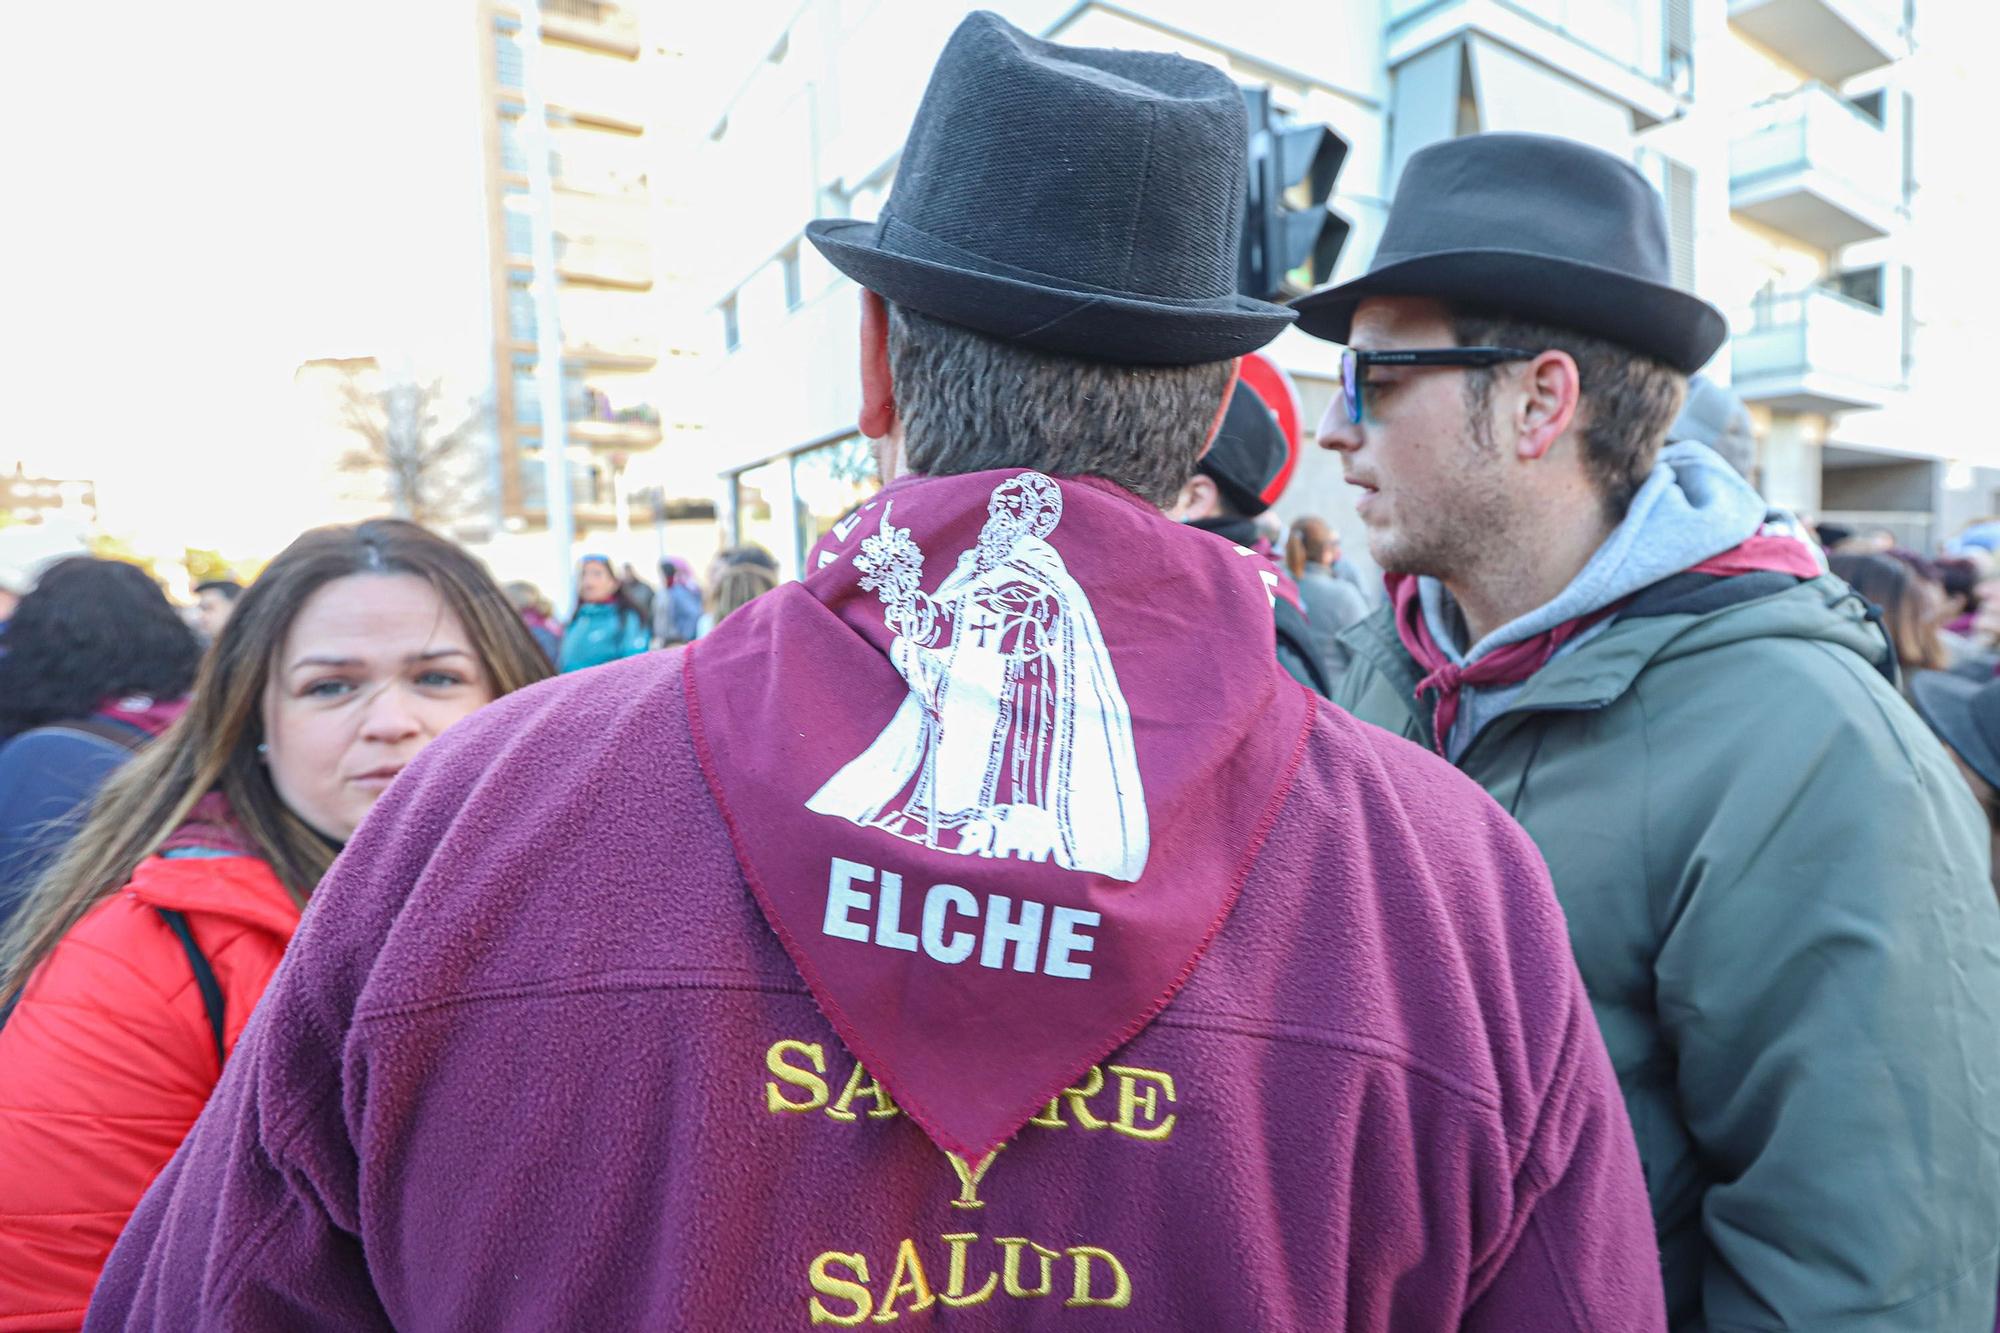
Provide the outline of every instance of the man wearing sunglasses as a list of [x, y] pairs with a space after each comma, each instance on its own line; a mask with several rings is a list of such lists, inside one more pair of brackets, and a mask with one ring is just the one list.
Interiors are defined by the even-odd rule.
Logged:
[[1350, 660], [1335, 702], [1450, 759], [1521, 820], [1549, 862], [1581, 969], [1626, 1096], [1650, 1189], [1674, 1328], [1990, 1329], [2000, 1210], [2000, 922], [1986, 883], [1983, 829], [1944, 756], [1894, 690], [1894, 656], [1863, 603], [1774, 525], [1753, 489], [1701, 444], [1664, 445], [1687, 383], [1726, 337], [1720, 313], [1671, 285], [1662, 206], [1627, 163], [1563, 139], [1490, 133], [1438, 144], [1411, 157], [1370, 272], [1297, 302], [1305, 331], [1344, 345], [1341, 392], [1321, 425], [1320, 444], [1341, 453], [1391, 604], [1341, 637]]

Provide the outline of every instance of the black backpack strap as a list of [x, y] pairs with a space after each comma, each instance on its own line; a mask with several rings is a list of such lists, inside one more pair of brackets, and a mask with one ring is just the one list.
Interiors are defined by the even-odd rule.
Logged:
[[179, 940], [187, 957], [206, 1012], [220, 1065], [226, 1062], [227, 1052], [225, 1041], [224, 998], [209, 962], [195, 941], [184, 915], [177, 911], [158, 907], [154, 909]]

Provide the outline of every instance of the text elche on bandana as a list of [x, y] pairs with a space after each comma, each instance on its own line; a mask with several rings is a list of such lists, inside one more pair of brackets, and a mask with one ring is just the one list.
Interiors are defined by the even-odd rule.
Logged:
[[[1102, 480], [1005, 471], [895, 481], [837, 525], [813, 550], [807, 577], [754, 601], [691, 646], [685, 660], [690, 722], [698, 756], [754, 899], [836, 1034], [942, 1151], [985, 1162], [1058, 1093], [1101, 1065], [1171, 999], [1222, 925], [1291, 786], [1315, 705], [1275, 664], [1267, 561], [1170, 520], [1138, 497]], [[1191, 652], [1188, 634], [1195, 627], [1241, 653]], [[1203, 726], [1188, 726], [1187, 701], [1204, 701]]]

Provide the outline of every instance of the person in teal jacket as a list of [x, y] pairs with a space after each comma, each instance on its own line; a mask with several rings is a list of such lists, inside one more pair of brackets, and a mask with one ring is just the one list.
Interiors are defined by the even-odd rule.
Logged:
[[566, 672], [580, 670], [649, 651], [652, 641], [651, 624], [615, 574], [608, 557], [594, 554], [585, 556], [579, 564], [576, 608], [563, 634], [559, 652], [559, 671]]
[[1370, 274], [1300, 301], [1302, 329], [1350, 348], [1319, 442], [1340, 454], [1391, 603], [1342, 634], [1338, 706], [1445, 756], [1524, 825], [1548, 862], [1580, 968], [1624, 1094], [1650, 1191], [1673, 1329], [1992, 1330], [2000, 1257], [2000, 910], [1988, 885], [1987, 830], [1949, 759], [1896, 690], [1894, 654], [1870, 608], [1769, 515], [1759, 495], [1703, 444], [1663, 445], [1686, 383], [1725, 336], [1720, 314], [1671, 286], [1659, 198], [1627, 164], [1577, 144], [1534, 136], [1481, 134], [1422, 150], [1410, 159]]

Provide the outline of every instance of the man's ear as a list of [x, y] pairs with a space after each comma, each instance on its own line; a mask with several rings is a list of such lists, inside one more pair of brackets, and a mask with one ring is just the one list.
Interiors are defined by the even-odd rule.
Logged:
[[1198, 473], [1184, 485], [1175, 501], [1163, 511], [1167, 517], [1179, 522], [1208, 517], [1219, 510], [1219, 493], [1213, 480], [1204, 474]]
[[1230, 361], [1229, 379], [1202, 447], [1197, 456], [1198, 460], [1206, 455], [1212, 447], [1225, 419], [1230, 401], [1240, 379], [1241, 361], [1240, 357]]
[[1516, 453], [1524, 462], [1543, 459], [1574, 421], [1580, 402], [1580, 371], [1571, 355], [1559, 350], [1547, 350], [1535, 357], [1527, 366], [1522, 382], [1522, 394], [1515, 408]]
[[861, 292], [860, 370], [862, 392], [858, 428], [862, 435], [871, 439], [883, 439], [892, 435], [899, 425], [888, 348], [888, 319], [886, 303], [879, 294], [864, 288]]

